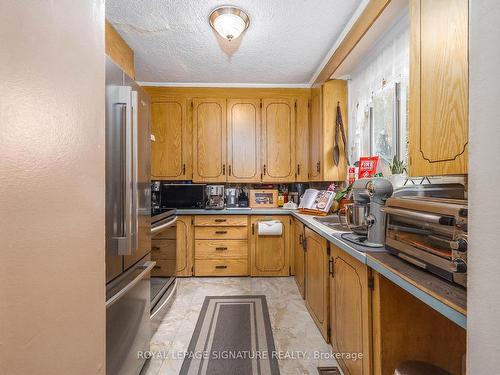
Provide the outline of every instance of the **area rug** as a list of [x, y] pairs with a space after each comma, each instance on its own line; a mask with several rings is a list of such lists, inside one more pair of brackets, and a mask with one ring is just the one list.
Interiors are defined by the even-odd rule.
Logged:
[[280, 375], [266, 298], [264, 295], [245, 295], [243, 296], [206, 296], [180, 372], [181, 375]]

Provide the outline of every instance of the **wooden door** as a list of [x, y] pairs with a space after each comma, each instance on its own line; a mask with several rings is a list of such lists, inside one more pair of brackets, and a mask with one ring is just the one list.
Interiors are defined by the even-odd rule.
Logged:
[[371, 318], [370, 309], [370, 291], [368, 285], [368, 267], [344, 252], [331, 243], [331, 260], [333, 264], [332, 276], [330, 278], [330, 310], [331, 342], [335, 352], [363, 353], [363, 359], [351, 360], [337, 359], [344, 373], [354, 375], [371, 373], [370, 366], [370, 349], [371, 337], [370, 322]]
[[206, 182], [210, 183], [226, 181], [226, 100], [219, 98], [194, 98], [193, 104], [193, 181], [198, 182]]
[[322, 237], [306, 227], [305, 229], [306, 247], [306, 279], [305, 283], [306, 295], [306, 306], [325, 340], [328, 342], [328, 304], [329, 300], [328, 295], [329, 288], [328, 257], [327, 253], [328, 249], [328, 242]]
[[260, 99], [229, 99], [227, 106], [227, 154], [228, 174], [227, 178], [228, 182], [239, 182], [243, 183], [260, 182], [261, 177], [260, 162], [260, 145], [261, 133], [260, 110]]
[[347, 80], [328, 80], [322, 87], [321, 107], [322, 115], [322, 129], [321, 133], [322, 153], [320, 159], [321, 176], [323, 181], [345, 181], [347, 177], [347, 170], [348, 166], [345, 154], [345, 147], [343, 143], [341, 134], [338, 134], [339, 150], [339, 164], [335, 165], [333, 157], [333, 153], [335, 142], [337, 110], [337, 103], [340, 107], [343, 125], [347, 142], [348, 132], [347, 93]]
[[321, 101], [322, 91], [321, 86], [311, 88], [310, 116], [309, 137], [310, 142], [309, 145], [309, 181], [322, 181], [321, 166], [322, 144], [322, 120]]
[[174, 98], [158, 102], [151, 103], [152, 133], [154, 137], [151, 148], [151, 175], [153, 179], [168, 180], [187, 180], [192, 178], [191, 147], [191, 136], [187, 124], [186, 99], [182, 98]]
[[306, 98], [298, 98], [296, 102], [296, 122], [295, 145], [296, 164], [295, 179], [298, 182], [308, 182], [309, 162], [309, 100]]
[[[251, 216], [251, 276], [288, 276], [290, 271], [289, 268], [289, 247], [290, 217], [286, 216]], [[258, 222], [267, 220], [279, 220], [283, 226], [283, 232], [281, 236], [262, 236], [258, 234]]]
[[177, 276], [192, 276], [193, 272], [193, 259], [194, 255], [193, 253], [194, 239], [192, 223], [192, 216], [179, 216], [177, 221], [176, 244], [176, 256]]
[[294, 240], [292, 245], [294, 248], [294, 277], [300, 293], [303, 298], [305, 298], [305, 252], [303, 247], [304, 233], [304, 224], [297, 220], [294, 220]]
[[263, 157], [262, 164], [263, 182], [293, 182], [295, 179], [295, 99], [262, 99], [262, 132], [263, 148], [262, 153]]
[[410, 88], [409, 111], [409, 136], [410, 176], [446, 175], [451, 174], [467, 174], [468, 117], [468, 0], [410, 0]]

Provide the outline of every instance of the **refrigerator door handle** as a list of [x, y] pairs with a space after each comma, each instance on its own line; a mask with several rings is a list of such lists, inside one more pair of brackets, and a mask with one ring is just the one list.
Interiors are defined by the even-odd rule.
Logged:
[[131, 195], [130, 199], [132, 203], [131, 208], [131, 252], [135, 252], [138, 247], [138, 231], [139, 225], [138, 210], [139, 206], [138, 197], [138, 145], [139, 123], [138, 112], [139, 110], [138, 95], [137, 91], [131, 91], [131, 107], [132, 137], [131, 164], [132, 162]]
[[118, 87], [118, 104], [121, 109], [120, 125], [121, 145], [120, 167], [122, 179], [121, 203], [123, 208], [122, 213], [122, 232], [120, 237], [115, 237], [117, 244], [118, 255], [132, 255], [132, 212], [133, 206], [131, 197], [132, 193], [132, 177], [133, 173], [132, 150], [132, 125], [131, 92], [130, 87], [124, 86]]
[[107, 300], [105, 304], [106, 308], [110, 307], [112, 305], [119, 300], [124, 296], [153, 269], [157, 262], [151, 261], [147, 261], [140, 267], [144, 270], [139, 274], [129, 283], [122, 289], [117, 293]]

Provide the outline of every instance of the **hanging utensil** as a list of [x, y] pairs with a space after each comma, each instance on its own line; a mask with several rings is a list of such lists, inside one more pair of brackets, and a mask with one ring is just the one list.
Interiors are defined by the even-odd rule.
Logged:
[[339, 138], [338, 140], [339, 134], [339, 104], [338, 102], [335, 124], [334, 147], [333, 145], [333, 161], [335, 166], [338, 166], [340, 162], [340, 157]]
[[[345, 157], [347, 165], [350, 165], [347, 148], [348, 148], [347, 143], [347, 141], [345, 131], [343, 124], [342, 116], [341, 112], [340, 103], [339, 101], [337, 104], [337, 108], [336, 125], [337, 123], [336, 132], [336, 138], [338, 137], [338, 133], [337, 130], [340, 129], [343, 144], [344, 148]], [[336, 141], [338, 148], [338, 140], [337, 143]]]

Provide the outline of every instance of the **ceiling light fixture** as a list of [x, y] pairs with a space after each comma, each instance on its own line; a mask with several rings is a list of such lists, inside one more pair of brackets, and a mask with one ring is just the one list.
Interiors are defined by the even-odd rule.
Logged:
[[236, 39], [240, 36], [242, 32], [248, 28], [250, 20], [247, 14], [240, 9], [232, 6], [223, 6], [218, 8], [217, 8], [210, 14], [209, 21], [213, 29], [221, 36], [229, 41]]

